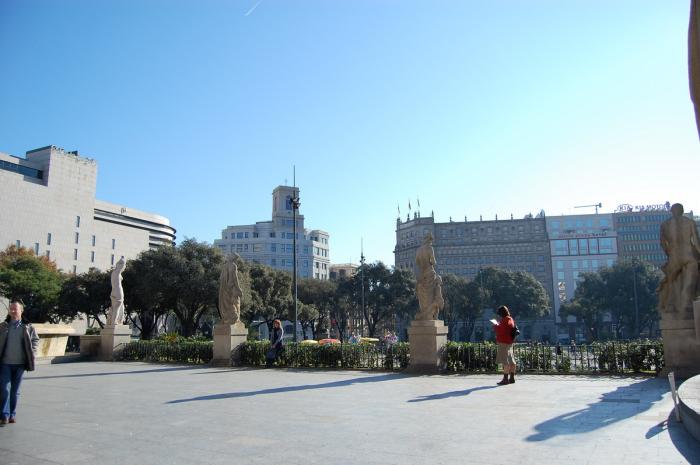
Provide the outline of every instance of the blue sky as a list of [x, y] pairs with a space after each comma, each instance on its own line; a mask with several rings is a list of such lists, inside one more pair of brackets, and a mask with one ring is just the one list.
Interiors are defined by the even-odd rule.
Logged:
[[1, 0], [0, 5], [0, 151], [20, 156], [30, 149], [53, 144], [98, 160], [98, 198], [167, 216], [178, 231], [178, 236], [213, 242], [227, 225], [252, 223], [270, 218], [272, 188], [291, 179], [294, 164], [307, 226], [331, 233], [331, 262], [358, 262], [361, 236], [367, 258], [392, 264], [398, 203], [403, 218], [419, 197], [423, 216], [433, 210], [437, 221], [519, 216], [544, 210], [548, 215], [586, 212], [573, 206], [602, 202], [605, 213], [622, 204], [684, 203], [687, 210], [700, 210], [698, 139], [687, 84], [688, 0], [567, 0], [413, 1], [409, 0], [317, 1]]

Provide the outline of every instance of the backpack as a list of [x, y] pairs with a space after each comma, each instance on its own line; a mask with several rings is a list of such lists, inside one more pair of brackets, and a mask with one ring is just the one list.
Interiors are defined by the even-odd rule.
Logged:
[[520, 333], [520, 331], [518, 327], [514, 323], [514, 326], [511, 331], [511, 336], [514, 341], [516, 338]]

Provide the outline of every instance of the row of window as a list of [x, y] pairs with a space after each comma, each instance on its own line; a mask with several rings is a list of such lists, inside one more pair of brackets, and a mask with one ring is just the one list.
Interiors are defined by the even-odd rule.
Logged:
[[552, 240], [553, 248], [552, 254], [555, 256], [578, 255], [592, 255], [614, 253], [614, 238], [585, 238], [583, 239]]
[[563, 229], [567, 230], [577, 228], [591, 228], [595, 226], [603, 228], [606, 228], [611, 226], [609, 218], [603, 217], [598, 217], [595, 222], [593, 218], [566, 219], [562, 222], [561, 220], [552, 220], [548, 222], [548, 225], [552, 230]]
[[0, 169], [4, 170], [18, 173], [25, 176], [34, 178], [39, 179], [43, 179], [43, 171], [2, 160], [0, 160]]
[[646, 240], [655, 241], [660, 241], [660, 235], [659, 231], [654, 233], [628, 234], [630, 233], [620, 234], [621, 240], [628, 241], [642, 241]]
[[[241, 231], [242, 232], [231, 233], [230, 236], [228, 234], [224, 234], [224, 239], [240, 239], [259, 238], [259, 233], [255, 232]], [[316, 236], [304, 236], [304, 239], [320, 242], [323, 244], [328, 244], [328, 239], [322, 237], [320, 238]], [[295, 238], [295, 234], [292, 232], [280, 232], [279, 234], [280, 238], [293, 240]], [[277, 232], [272, 230], [269, 234], [269, 238], [277, 238]], [[297, 233], [296, 238], [298, 241], [299, 237], [299, 233]]]
[[535, 259], [540, 262], [545, 262], [545, 258], [542, 254], [537, 256], [531, 255], [483, 255], [485, 256], [471, 257], [441, 257], [437, 258], [437, 264], [476, 264], [480, 265], [513, 263], [518, 262], [533, 262]]
[[646, 215], [632, 215], [618, 216], [616, 219], [618, 223], [629, 223], [652, 222], [661, 223], [665, 221], [671, 217], [671, 213], [662, 213], [664, 214]]
[[627, 244], [623, 245], [623, 251], [629, 252], [640, 251], [660, 251], [661, 249], [660, 243], [640, 243], [638, 244]]

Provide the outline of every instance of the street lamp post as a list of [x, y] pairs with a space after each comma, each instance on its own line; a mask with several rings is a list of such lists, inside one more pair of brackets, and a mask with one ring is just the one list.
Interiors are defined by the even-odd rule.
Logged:
[[293, 211], [293, 286], [294, 308], [294, 342], [298, 342], [298, 332], [297, 328], [298, 322], [297, 287], [297, 250], [296, 246], [297, 240], [297, 212], [300, 206], [300, 200], [295, 183], [295, 168], [294, 171], [294, 196], [291, 200], [291, 203]]
[[637, 293], [636, 274], [636, 267], [633, 262], [633, 290], [634, 294], [635, 316], [635, 334], [638, 339], [639, 336], [639, 318], [638, 297]]
[[362, 325], [362, 334], [364, 337], [364, 326], [365, 318], [364, 320], [365, 312], [365, 304], [364, 281], [364, 267], [365, 259], [363, 251], [363, 242], [361, 238], [361, 259], [360, 261], [361, 265], [360, 269], [361, 273], [361, 297], [362, 313], [361, 317]]

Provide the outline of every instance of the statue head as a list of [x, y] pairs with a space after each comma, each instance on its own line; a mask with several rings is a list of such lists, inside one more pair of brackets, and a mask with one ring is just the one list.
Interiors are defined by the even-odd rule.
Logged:
[[676, 203], [671, 206], [671, 212], [674, 218], [675, 217], [680, 217], [683, 215], [684, 211], [683, 205], [679, 203]]
[[431, 244], [433, 241], [433, 237], [431, 233], [429, 231], [424, 237], [423, 241], [425, 245], [426, 244]]
[[126, 260], [125, 259], [123, 255], [114, 267], [119, 270], [123, 270], [125, 267]]

